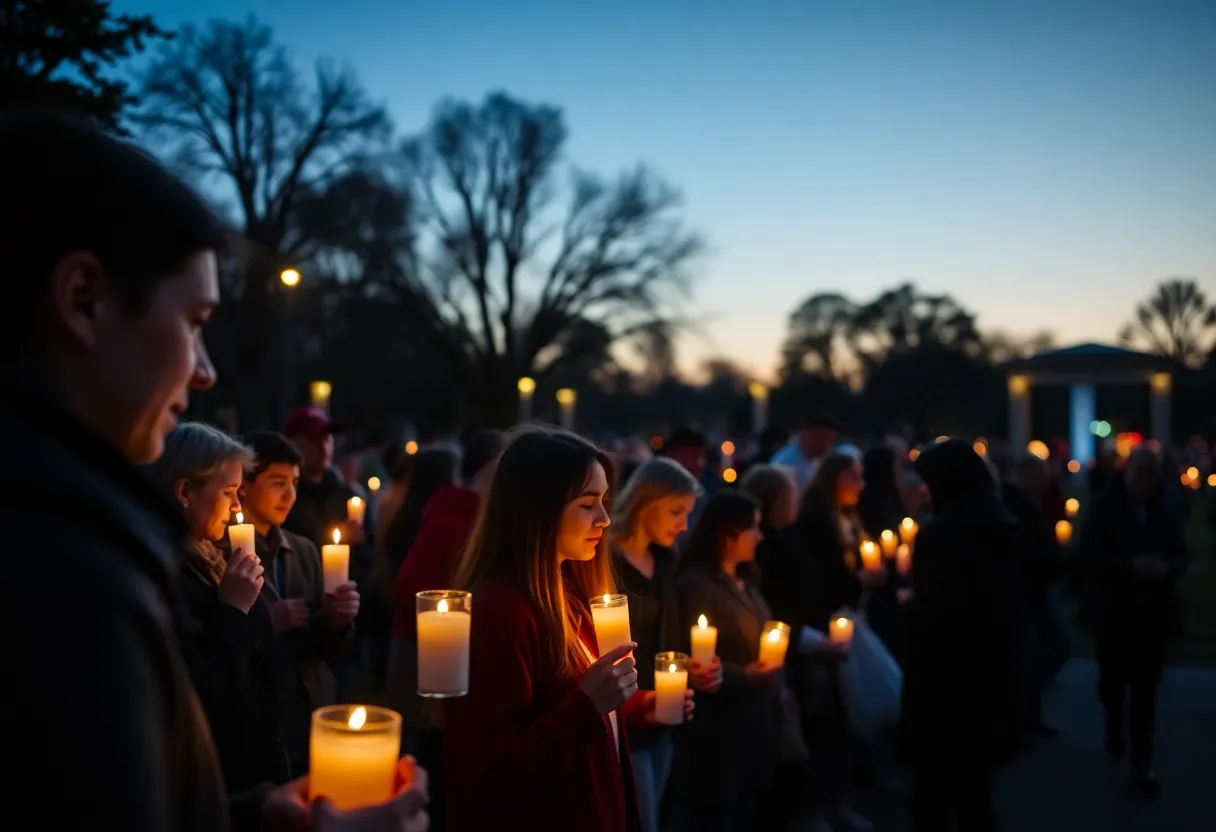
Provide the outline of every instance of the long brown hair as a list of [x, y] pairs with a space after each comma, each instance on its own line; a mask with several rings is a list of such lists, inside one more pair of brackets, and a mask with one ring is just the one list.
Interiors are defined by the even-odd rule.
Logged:
[[[563, 514], [585, 487], [593, 464], [598, 462], [606, 471], [610, 498], [615, 488], [615, 466], [613, 458], [585, 439], [562, 430], [529, 425], [510, 436], [458, 569], [455, 586], [474, 592], [494, 579], [507, 579], [527, 594], [546, 626], [552, 657], [562, 677], [578, 675], [587, 662], [578, 641], [579, 612], [591, 598], [615, 591], [607, 534], [601, 540], [591, 561], [558, 563], [557, 542]], [[576, 607], [570, 603], [568, 595], [580, 600]]]

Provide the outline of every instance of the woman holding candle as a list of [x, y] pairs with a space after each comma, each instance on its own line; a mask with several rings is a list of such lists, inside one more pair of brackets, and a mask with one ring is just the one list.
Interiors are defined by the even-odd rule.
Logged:
[[189, 615], [184, 637], [191, 674], [210, 723], [227, 786], [236, 791], [266, 782], [286, 783], [290, 776], [280, 734], [277, 701], [277, 660], [269, 605], [261, 596], [264, 568], [254, 552], [234, 551], [227, 560], [215, 544], [226, 536], [230, 516], [241, 508], [238, 497], [244, 466], [252, 461], [252, 451], [219, 430], [198, 422], [180, 425], [166, 438], [164, 455], [147, 469], [154, 482], [181, 507], [190, 528], [182, 566], [181, 588]]
[[[639, 466], [618, 499], [610, 534], [615, 567], [623, 591], [627, 595], [630, 631], [638, 647], [634, 652], [639, 678], [638, 698], [653, 699], [656, 694], [656, 654], [680, 645], [689, 623], [681, 619], [674, 594], [675, 542], [685, 530], [700, 489], [695, 478], [684, 468], [668, 458], [655, 458]], [[649, 725], [628, 731], [643, 832], [659, 832], [659, 805], [670, 773], [674, 752], [671, 728]], [[688, 681], [694, 689], [712, 691], [721, 684], [721, 667], [715, 656], [710, 663], [690, 662]]]
[[[690, 829], [741, 832], [757, 828], [761, 797], [772, 783], [779, 723], [779, 668], [758, 661], [765, 624], [772, 616], [750, 569], [761, 537], [759, 504], [746, 494], [731, 491], [715, 494], [706, 504], [691, 533], [681, 561], [677, 589], [681, 621], [694, 621], [703, 614], [718, 628], [717, 651], [722, 666], [722, 685], [699, 696], [698, 718], [686, 731], [678, 749], [683, 805], [690, 818]], [[686, 630], [681, 650], [690, 651], [691, 632]]]
[[624, 707], [638, 689], [631, 642], [600, 656], [587, 600], [613, 590], [607, 532], [614, 471], [610, 457], [585, 440], [567, 432], [529, 426], [517, 433], [506, 446], [456, 576], [456, 588], [473, 591], [468, 695], [447, 701], [445, 746], [449, 832], [481, 832], [507, 826], [539, 832], [575, 829], [597, 832], [637, 830], [640, 826], [627, 738], [617, 720], [643, 717]]

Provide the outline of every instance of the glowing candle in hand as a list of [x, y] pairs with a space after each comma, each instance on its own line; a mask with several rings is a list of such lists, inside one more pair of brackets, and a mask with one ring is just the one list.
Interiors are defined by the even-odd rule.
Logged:
[[243, 524], [243, 514], [239, 512], [236, 515], [236, 523], [229, 526], [228, 535], [231, 552], [235, 553], [238, 549], [246, 556], [256, 554], [255, 541], [255, 527], [251, 524]]
[[697, 624], [691, 628], [691, 658], [704, 667], [708, 667], [712, 663], [716, 652], [717, 628], [709, 625], [705, 615], [700, 615]]
[[1079, 500], [1075, 498], [1070, 498], [1066, 500], [1065, 507], [1066, 514], [1068, 518], [1075, 518], [1079, 510]]
[[627, 596], [623, 594], [606, 594], [599, 598], [592, 600], [590, 604], [599, 652], [601, 656], [618, 646], [631, 642]]
[[863, 540], [860, 546], [860, 552], [862, 567], [865, 570], [875, 570], [881, 568], [881, 555], [878, 547], [872, 540]]
[[675, 725], [683, 723], [685, 695], [688, 675], [687, 669], [688, 655], [676, 652], [663, 652], [656, 655], [655, 662], [655, 721], [661, 724]]
[[770, 621], [765, 624], [764, 631], [761, 637], [759, 649], [759, 660], [766, 665], [779, 667], [783, 665], [788, 647], [790, 630], [788, 625], [777, 621]]
[[900, 537], [902, 542], [910, 545], [914, 543], [918, 532], [918, 524], [910, 517], [906, 517], [901, 521], [900, 528]]
[[347, 516], [348, 522], [355, 524], [362, 524], [364, 519], [364, 515], [366, 508], [366, 503], [360, 496], [353, 496], [347, 500]]
[[324, 545], [322, 549], [323, 585], [325, 592], [333, 592], [339, 584], [345, 583], [348, 579], [349, 571], [350, 547], [344, 544], [340, 544], [341, 534], [336, 528], [333, 532], [333, 544]]
[[1059, 520], [1055, 526], [1055, 533], [1058, 545], [1065, 545], [1070, 542], [1072, 535], [1072, 524], [1067, 520]]
[[911, 548], [908, 544], [904, 543], [898, 546], [895, 560], [897, 571], [902, 575], [906, 575], [910, 573], [912, 565], [912, 552]]
[[891, 559], [895, 557], [897, 552], [898, 543], [898, 539], [894, 532], [888, 529], [882, 531], [880, 537], [882, 553], [886, 558]]
[[431, 698], [447, 698], [467, 695], [469, 685], [469, 648], [471, 628], [471, 593], [449, 590], [419, 592], [416, 596], [417, 633], [418, 643], [418, 694]]
[[832, 642], [840, 644], [850, 644], [853, 635], [854, 625], [853, 621], [849, 616], [838, 614], [829, 622], [829, 637]]
[[397, 765], [400, 754], [402, 717], [394, 711], [372, 706], [339, 706], [318, 708], [312, 715], [310, 744], [309, 800], [324, 796], [340, 810], [348, 811], [385, 803], [393, 796]]

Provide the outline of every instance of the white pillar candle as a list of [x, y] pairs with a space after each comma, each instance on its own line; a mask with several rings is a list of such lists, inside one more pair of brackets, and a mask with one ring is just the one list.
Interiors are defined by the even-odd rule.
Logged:
[[310, 734], [309, 801], [323, 795], [340, 810], [349, 811], [385, 803], [393, 796], [401, 742], [402, 718], [397, 712], [378, 707], [337, 705], [313, 711]]
[[362, 524], [364, 520], [364, 516], [366, 508], [366, 503], [360, 496], [353, 496], [347, 500], [347, 516], [348, 522], [355, 524]]
[[686, 654], [675, 652], [662, 652], [655, 656], [655, 722], [667, 725], [677, 725], [683, 722], [685, 696], [688, 676], [687, 663], [689, 658]]
[[347, 581], [349, 573], [350, 547], [345, 544], [340, 544], [341, 535], [339, 530], [335, 529], [333, 533], [334, 544], [325, 544], [322, 549], [323, 585], [325, 592], [333, 592], [338, 585]]
[[245, 555], [256, 555], [255, 539], [256, 531], [253, 524], [243, 524], [243, 514], [239, 512], [236, 515], [236, 523], [228, 526], [228, 535], [231, 552], [235, 553], [238, 549]]
[[881, 568], [881, 554], [877, 545], [872, 540], [864, 540], [860, 545], [860, 556], [863, 570], [873, 570]]
[[840, 644], [847, 644], [851, 643], [854, 629], [854, 623], [851, 617], [838, 612], [829, 623], [829, 639], [833, 642]]
[[419, 592], [416, 596], [418, 651], [418, 695], [430, 698], [449, 698], [467, 695], [469, 687], [469, 652], [471, 625], [471, 593], [449, 590]]
[[691, 659], [706, 667], [712, 664], [716, 651], [717, 636], [718, 632], [716, 627], [708, 625], [708, 621], [705, 615], [700, 615], [697, 624], [691, 628]]
[[599, 598], [592, 600], [590, 604], [599, 652], [601, 656], [619, 646], [631, 642], [627, 596], [623, 594], [606, 594]]
[[918, 532], [918, 524], [910, 517], [906, 517], [901, 521], [900, 528], [900, 537], [902, 542], [910, 545], [914, 543]]
[[880, 537], [880, 543], [883, 555], [888, 559], [892, 559], [896, 556], [899, 543], [898, 539], [893, 531], [888, 529], [882, 531]]
[[777, 621], [767, 621], [761, 637], [759, 648], [759, 661], [767, 665], [781, 667], [784, 663], [789, 641], [789, 635], [790, 631], [788, 625]]

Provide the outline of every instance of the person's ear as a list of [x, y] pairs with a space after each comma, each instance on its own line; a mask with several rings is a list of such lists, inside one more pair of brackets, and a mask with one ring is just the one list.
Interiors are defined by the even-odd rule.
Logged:
[[79, 345], [88, 348], [96, 344], [98, 325], [105, 311], [107, 284], [100, 261], [92, 252], [78, 251], [67, 254], [55, 266], [52, 272], [51, 296], [55, 319]]
[[175, 497], [183, 508], [188, 508], [189, 502], [189, 481], [184, 478], [177, 481], [174, 488]]

